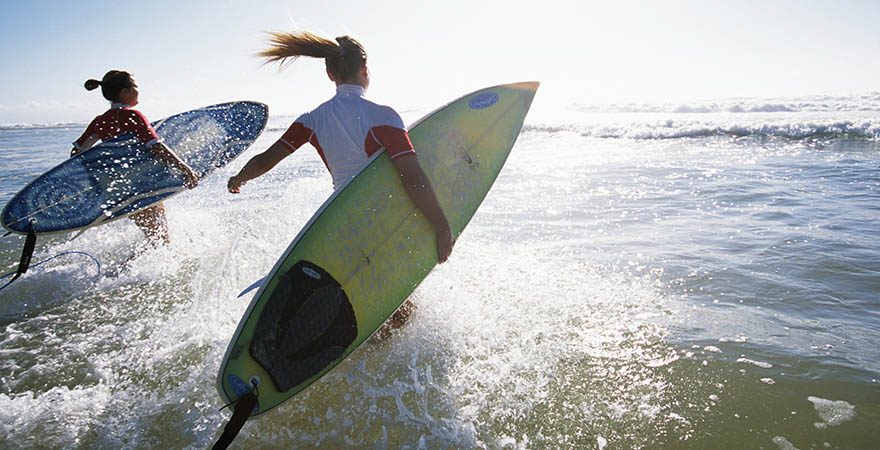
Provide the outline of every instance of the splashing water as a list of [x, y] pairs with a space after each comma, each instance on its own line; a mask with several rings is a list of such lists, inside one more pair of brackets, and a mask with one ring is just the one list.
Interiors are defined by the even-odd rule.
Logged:
[[[247, 423], [235, 443], [246, 448], [680, 448], [810, 448], [828, 444], [842, 448], [865, 448], [876, 440], [878, 358], [873, 344], [880, 335], [876, 313], [880, 257], [875, 222], [880, 150], [870, 136], [805, 138], [714, 134], [660, 139], [579, 132], [596, 124], [560, 121], [528, 125], [490, 194], [458, 242], [450, 262], [435, 269], [413, 294], [418, 307], [408, 324], [387, 341], [367, 343], [315, 385], [266, 416]], [[94, 268], [74, 258], [58, 258], [0, 291], [0, 433], [7, 448], [206, 448], [215, 440], [226, 417], [213, 383], [221, 358], [249, 299], [235, 296], [267, 271], [331, 191], [330, 177], [312, 150], [303, 149], [235, 196], [225, 193], [226, 179], [282, 133], [272, 127], [246, 155], [166, 204], [172, 244], [144, 252], [122, 269], [142, 237], [127, 219], [89, 230], [76, 240], [54, 235], [39, 241], [35, 261], [66, 251], [86, 249], [113, 273], [99, 277]], [[69, 142], [79, 129], [38, 129], [32, 139], [17, 130], [2, 130], [14, 142], [0, 140], [22, 163], [7, 168], [1, 183], [6, 200], [26, 181], [65, 156], [66, 146], [40, 148], [33, 140]], [[3, 241], [1, 266], [14, 267], [22, 241], [13, 236]], [[729, 130], [728, 117], [702, 119]], [[631, 130], [629, 118], [612, 126]]]

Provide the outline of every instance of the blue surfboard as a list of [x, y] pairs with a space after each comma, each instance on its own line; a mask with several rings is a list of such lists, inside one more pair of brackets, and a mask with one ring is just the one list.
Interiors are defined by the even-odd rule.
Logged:
[[[159, 160], [132, 134], [128, 133], [97, 145], [67, 160], [35, 179], [13, 197], [0, 214], [0, 224], [11, 232], [25, 234], [31, 231], [38, 235], [76, 231], [107, 223], [148, 207], [186, 189], [182, 175]], [[268, 107], [261, 103], [244, 101], [220, 104], [181, 113], [153, 123], [159, 137], [202, 178], [231, 161], [247, 149], [264, 130], [268, 117]]]

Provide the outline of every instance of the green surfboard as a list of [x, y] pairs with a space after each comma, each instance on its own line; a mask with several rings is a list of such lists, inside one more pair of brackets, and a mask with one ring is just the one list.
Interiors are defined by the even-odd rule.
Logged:
[[[389, 157], [382, 151], [375, 153], [362, 170], [346, 184], [336, 190], [291, 243], [261, 285], [242, 318], [223, 358], [217, 380], [218, 391], [225, 402], [233, 402], [257, 385], [257, 405], [250, 415], [255, 416], [269, 411], [315, 382], [367, 340], [396, 310], [438, 262], [434, 231], [408, 196]], [[409, 132], [421, 165], [431, 182], [456, 238], [475, 213], [502, 168], [521, 129], [539, 83], [523, 82], [482, 89], [445, 105], [411, 126]]]

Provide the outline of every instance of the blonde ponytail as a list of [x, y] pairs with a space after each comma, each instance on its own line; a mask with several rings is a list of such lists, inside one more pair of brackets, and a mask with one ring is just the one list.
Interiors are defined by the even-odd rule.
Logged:
[[308, 32], [291, 33], [279, 32], [270, 32], [270, 37], [268, 40], [269, 48], [257, 54], [264, 57], [268, 63], [280, 62], [283, 66], [289, 64], [301, 56], [305, 56], [319, 58], [327, 58], [339, 54], [339, 47], [337, 43]]
[[358, 41], [348, 36], [337, 37], [336, 42], [305, 31], [291, 33], [283, 32], [271, 32], [268, 41], [269, 47], [257, 54], [266, 59], [267, 63], [279, 62], [283, 68], [302, 56], [325, 59], [327, 69], [335, 79], [345, 82], [353, 80], [362, 66], [366, 63], [366, 52]]

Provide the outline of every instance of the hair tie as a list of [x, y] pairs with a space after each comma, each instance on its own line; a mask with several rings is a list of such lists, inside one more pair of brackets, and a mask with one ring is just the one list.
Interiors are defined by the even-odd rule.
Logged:
[[344, 37], [337, 37], [336, 40], [339, 46], [339, 57], [343, 57], [345, 53], [345, 44], [348, 40], [347, 38], [343, 36]]

